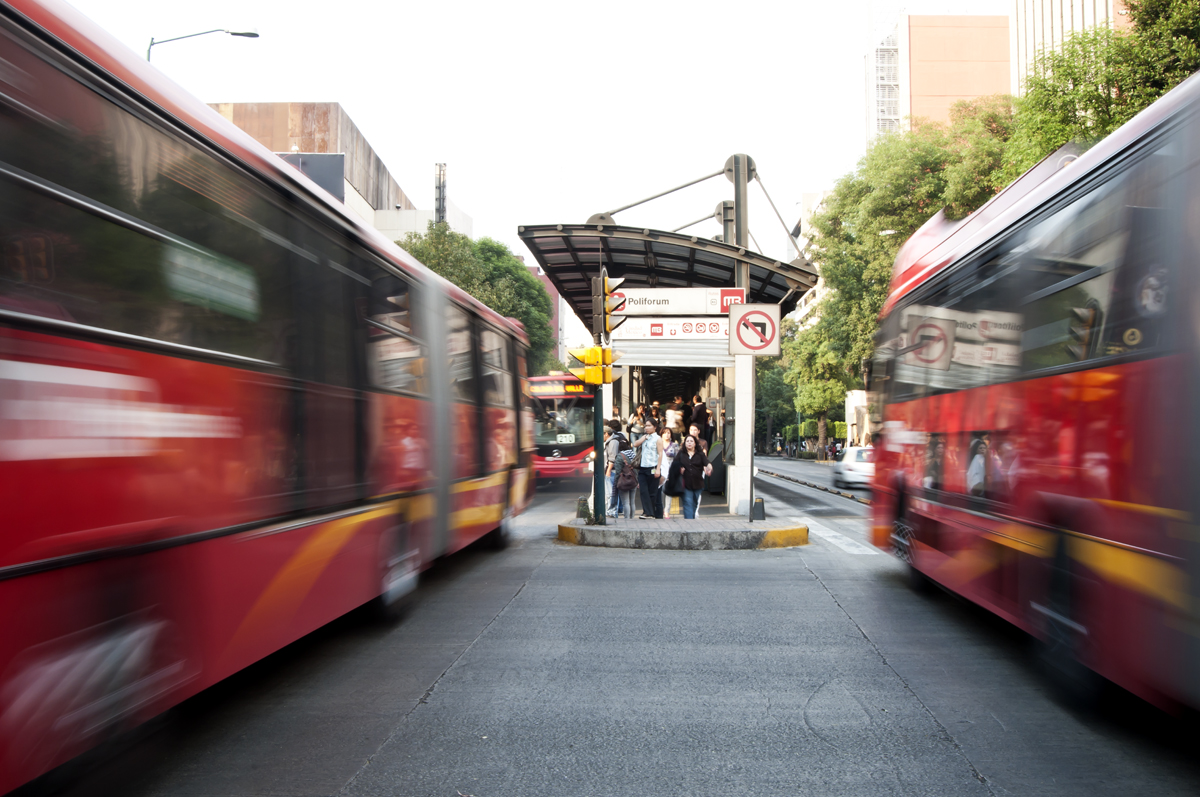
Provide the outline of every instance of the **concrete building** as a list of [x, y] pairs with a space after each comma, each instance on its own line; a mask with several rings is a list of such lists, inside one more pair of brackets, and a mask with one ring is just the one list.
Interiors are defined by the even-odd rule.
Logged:
[[1009, 17], [1011, 57], [1010, 79], [1011, 91], [1015, 96], [1023, 92], [1025, 80], [1039, 52], [1047, 48], [1058, 48], [1068, 35], [1098, 26], [1119, 30], [1131, 27], [1132, 23], [1124, 0], [1012, 0], [1013, 14]]
[[949, 108], [959, 100], [1011, 93], [1010, 18], [1003, 16], [936, 15], [901, 15], [892, 30], [884, 33], [868, 56], [867, 137], [868, 142], [880, 133], [901, 128], [906, 118], [921, 118], [942, 123], [949, 122]]
[[[402, 239], [407, 232], [424, 232], [436, 211], [418, 209], [401, 188], [360, 130], [339, 103], [282, 103], [215, 103], [210, 106], [272, 151], [302, 162], [305, 155], [340, 154], [344, 156], [342, 196], [338, 196], [335, 186], [326, 186], [349, 210], [393, 240]], [[447, 200], [446, 220], [452, 229], [470, 237], [472, 233], [472, 219]]]

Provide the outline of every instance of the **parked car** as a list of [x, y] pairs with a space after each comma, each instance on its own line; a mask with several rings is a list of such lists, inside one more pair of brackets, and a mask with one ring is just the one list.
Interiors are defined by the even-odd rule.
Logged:
[[835, 487], [848, 486], [856, 486], [869, 487], [874, 478], [874, 449], [869, 447], [851, 447], [844, 450], [839, 458], [833, 465], [833, 483]]

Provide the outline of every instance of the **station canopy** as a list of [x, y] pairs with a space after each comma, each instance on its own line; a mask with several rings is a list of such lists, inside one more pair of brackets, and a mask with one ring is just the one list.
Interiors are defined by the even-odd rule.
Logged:
[[733, 287], [735, 283], [735, 263], [740, 260], [749, 264], [750, 278], [747, 303], [782, 303], [781, 313], [792, 312], [803, 293], [815, 286], [818, 276], [815, 268], [803, 260], [785, 263], [737, 246], [695, 236], [649, 229], [599, 224], [559, 224], [518, 227], [519, 235], [552, 282], [580, 319], [590, 328], [591, 308], [591, 278], [598, 276], [601, 266], [606, 267], [609, 277], [626, 279], [623, 288]]

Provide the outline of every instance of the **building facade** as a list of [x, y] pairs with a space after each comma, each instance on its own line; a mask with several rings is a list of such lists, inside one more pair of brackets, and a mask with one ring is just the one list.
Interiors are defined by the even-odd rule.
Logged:
[[880, 133], [901, 129], [907, 125], [906, 119], [925, 119], [941, 123], [948, 123], [950, 107], [957, 101], [1011, 92], [1010, 41], [1010, 20], [1004, 16], [960, 15], [901, 15], [891, 30], [881, 37], [868, 55], [867, 140], [871, 141]]
[[1009, 18], [1011, 47], [1011, 91], [1015, 96], [1023, 92], [1025, 81], [1039, 52], [1045, 49], [1057, 49], [1068, 35], [1101, 25], [1116, 30], [1132, 27], [1132, 23], [1124, 0], [1012, 0], [1013, 12]]
[[[401, 188], [360, 130], [339, 103], [215, 103], [210, 106], [261, 143], [289, 161], [302, 161], [305, 154], [344, 154], [342, 197], [331, 191], [354, 214], [392, 240], [400, 240], [409, 232], [423, 233], [435, 216], [435, 211], [418, 209]], [[450, 202], [446, 202], [446, 220], [451, 229], [471, 237], [473, 220]]]

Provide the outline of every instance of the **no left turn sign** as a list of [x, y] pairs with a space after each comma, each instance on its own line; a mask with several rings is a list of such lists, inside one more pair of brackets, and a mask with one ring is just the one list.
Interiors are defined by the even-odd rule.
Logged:
[[778, 304], [737, 304], [730, 306], [729, 317], [729, 353], [733, 355], [746, 354], [757, 356], [777, 356], [781, 354], [781, 346], [779, 334], [780, 322], [780, 309]]

